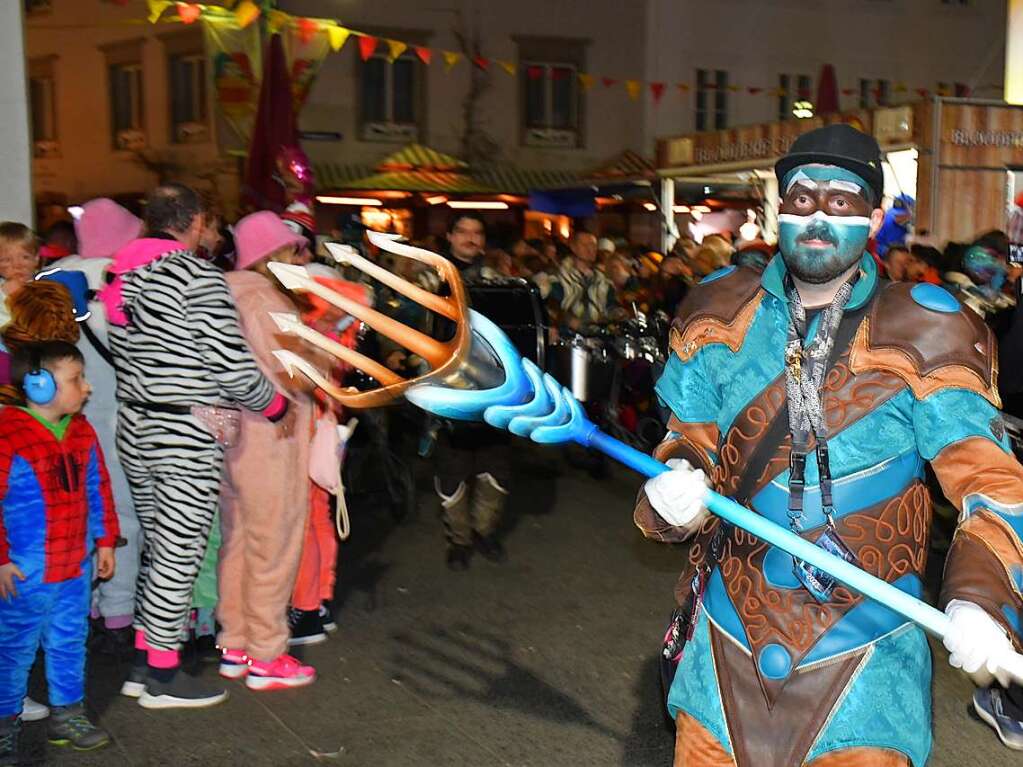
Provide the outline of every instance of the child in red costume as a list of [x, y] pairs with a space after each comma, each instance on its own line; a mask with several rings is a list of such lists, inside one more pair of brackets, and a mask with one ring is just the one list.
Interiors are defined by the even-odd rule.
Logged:
[[16, 764], [22, 702], [26, 692], [29, 671], [39, 646], [44, 647], [51, 707], [49, 741], [82, 749], [97, 748], [109, 742], [109, 735], [89, 721], [84, 712], [84, 674], [94, 546], [97, 553], [97, 577], [109, 578], [115, 570], [114, 549], [119, 533], [108, 476], [95, 432], [80, 411], [91, 390], [83, 375], [83, 359], [76, 347], [60, 340], [22, 346], [12, 358], [12, 377], [21, 384], [27, 400], [26, 407], [5, 406], [0, 411], [0, 764]]

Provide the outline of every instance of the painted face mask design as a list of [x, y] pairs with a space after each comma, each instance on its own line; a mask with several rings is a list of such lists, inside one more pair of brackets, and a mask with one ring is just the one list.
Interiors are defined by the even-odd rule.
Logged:
[[980, 246], [972, 246], [967, 251], [963, 259], [964, 270], [982, 292], [993, 296], [1000, 292], [1006, 281], [1007, 271], [1004, 263], [987, 249]]
[[870, 234], [870, 215], [873, 205], [867, 198], [867, 184], [855, 174], [835, 166], [804, 166], [795, 170], [785, 181], [785, 194], [779, 217], [779, 248], [787, 267], [795, 277], [807, 283], [820, 284], [836, 278], [858, 262], [866, 248]]

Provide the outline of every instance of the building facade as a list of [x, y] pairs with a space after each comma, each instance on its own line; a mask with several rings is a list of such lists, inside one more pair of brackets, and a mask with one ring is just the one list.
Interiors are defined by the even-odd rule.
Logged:
[[[301, 131], [318, 138], [304, 143], [314, 162], [371, 164], [412, 142], [467, 159], [539, 169], [589, 170], [626, 149], [651, 157], [657, 137], [791, 118], [795, 101], [814, 102], [823, 65], [834, 67], [840, 109], [904, 103], [931, 93], [969, 92], [973, 97], [1000, 97], [1004, 75], [1005, 0], [720, 0], [710, 3], [687, 0], [453, 0], [436, 6], [416, 0], [278, 0], [279, 9], [293, 15], [338, 19], [348, 28], [430, 49], [433, 58], [427, 66], [410, 46], [392, 61], [385, 44], [364, 62], [354, 37], [323, 63], [299, 119]], [[145, 0], [27, 0], [26, 43], [34, 154], [33, 172], [36, 197], [74, 203], [98, 195], [136, 195], [162, 177], [198, 177], [214, 195], [231, 199], [237, 187], [238, 162], [218, 146], [211, 72], [199, 24], [147, 24]], [[445, 50], [461, 57], [452, 67], [443, 60]]]

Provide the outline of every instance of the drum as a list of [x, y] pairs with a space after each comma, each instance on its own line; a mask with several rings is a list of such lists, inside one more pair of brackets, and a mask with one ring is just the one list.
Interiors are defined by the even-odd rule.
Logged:
[[615, 373], [615, 360], [602, 339], [585, 337], [576, 335], [552, 345], [549, 353], [551, 375], [562, 384], [570, 388], [574, 397], [581, 402], [605, 401], [610, 397]]
[[538, 289], [533, 283], [523, 279], [510, 278], [500, 281], [487, 281], [466, 285], [472, 308], [485, 316], [501, 328], [517, 348], [522, 356], [534, 362], [542, 371], [547, 369], [548, 359], [549, 319]]

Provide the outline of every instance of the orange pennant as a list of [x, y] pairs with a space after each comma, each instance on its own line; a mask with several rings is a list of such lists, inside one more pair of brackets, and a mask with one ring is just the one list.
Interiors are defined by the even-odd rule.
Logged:
[[510, 76], [515, 76], [517, 71], [516, 63], [510, 61], [504, 60], [495, 60], [498, 65]]
[[444, 61], [446, 70], [448, 71], [463, 57], [460, 53], [444, 50], [442, 54]]
[[690, 89], [689, 84], [685, 83], [677, 83], [676, 86], [680, 93], [687, 93]]
[[408, 47], [406, 43], [396, 40], [388, 39], [386, 41], [388, 48], [388, 59], [393, 62], [402, 55]]
[[586, 73], [578, 73], [578, 79], [583, 90], [588, 91], [593, 85], [595, 81], [594, 76]]
[[638, 80], [626, 80], [625, 85], [629, 98], [634, 101], [638, 99], [641, 88], [641, 82]]
[[247, 27], [259, 18], [261, 11], [259, 7], [251, 0], [242, 0], [236, 7], [234, 11], [235, 20], [239, 27], [243, 29]]

